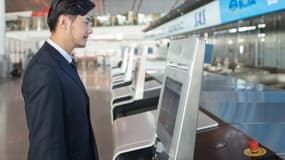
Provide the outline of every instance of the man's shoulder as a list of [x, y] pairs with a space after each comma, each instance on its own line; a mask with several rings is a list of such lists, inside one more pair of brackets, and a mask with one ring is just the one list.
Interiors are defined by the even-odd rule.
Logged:
[[51, 47], [46, 44], [44, 44], [35, 55], [32, 59], [31, 62], [30, 66], [36, 65], [39, 64], [47, 65], [51, 65], [55, 64], [55, 60], [53, 56], [52, 55], [54, 51], [51, 49], [49, 48]]
[[44, 44], [35, 55], [30, 62], [25, 72], [24, 77], [25, 79], [25, 76], [33, 76], [36, 74], [49, 74], [56, 73], [57, 65], [55, 58], [51, 55], [52, 50], [51, 50]]
[[31, 89], [39, 87], [41, 87], [49, 85], [53, 85], [58, 84], [58, 76], [57, 72], [51, 65], [43, 63], [33, 63], [25, 72], [23, 78], [23, 85], [22, 83], [23, 89]]

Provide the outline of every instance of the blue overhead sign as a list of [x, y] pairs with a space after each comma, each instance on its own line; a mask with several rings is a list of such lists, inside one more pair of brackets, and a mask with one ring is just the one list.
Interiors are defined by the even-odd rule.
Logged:
[[226, 23], [238, 20], [260, 15], [285, 9], [285, 0], [220, 0], [221, 18], [222, 23]]
[[252, 17], [266, 14], [278, 11], [285, 10], [285, 0], [216, 0], [209, 3], [186, 14], [181, 16], [158, 27], [152, 30], [147, 32], [145, 38], [158, 39], [166, 37], [170, 37], [175, 35], [187, 33], [201, 29], [214, 26], [236, 21]]

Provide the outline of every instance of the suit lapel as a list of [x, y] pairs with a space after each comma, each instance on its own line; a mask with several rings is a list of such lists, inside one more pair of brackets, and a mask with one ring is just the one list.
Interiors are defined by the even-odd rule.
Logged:
[[60, 62], [60, 66], [62, 70], [70, 76], [79, 86], [84, 92], [87, 96], [87, 94], [86, 90], [78, 74], [75, 70], [75, 69], [72, 68], [71, 65], [66, 62]]
[[88, 97], [87, 91], [86, 90], [78, 74], [67, 61], [56, 49], [51, 46], [46, 42], [45, 44], [44, 44], [46, 48], [50, 50], [50, 54], [57, 60], [61, 69], [76, 82], [76, 83], [86, 95]]

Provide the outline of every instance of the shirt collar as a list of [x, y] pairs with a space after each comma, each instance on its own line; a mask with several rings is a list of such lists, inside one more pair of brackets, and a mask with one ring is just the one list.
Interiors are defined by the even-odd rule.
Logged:
[[47, 43], [48, 43], [58, 51], [68, 62], [69, 63], [71, 63], [73, 58], [72, 56], [61, 47], [52, 40], [49, 38], [48, 40], [47, 38]]

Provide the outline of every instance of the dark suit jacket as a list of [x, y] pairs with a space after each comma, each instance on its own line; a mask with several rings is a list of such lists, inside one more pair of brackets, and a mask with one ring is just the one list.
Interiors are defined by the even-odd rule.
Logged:
[[90, 120], [89, 107], [89, 98], [85, 89], [76, 71], [59, 52], [47, 43], [46, 42], [36, 55], [32, 59], [24, 75], [22, 86], [22, 92], [25, 102], [25, 108], [30, 142], [29, 147], [28, 160], [98, 160], [98, 154], [95, 140]]

